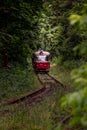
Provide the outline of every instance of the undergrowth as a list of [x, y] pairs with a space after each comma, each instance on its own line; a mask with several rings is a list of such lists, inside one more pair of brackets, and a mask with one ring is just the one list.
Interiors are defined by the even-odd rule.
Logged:
[[[42, 101], [34, 103], [32, 106], [29, 106], [28, 102], [22, 103], [18, 105], [18, 104], [10, 106], [3, 106], [1, 109], [1, 111], [5, 111], [6, 109], [7, 113], [0, 113], [1, 118], [0, 119], [0, 130], [55, 130], [55, 124], [58, 123], [59, 119], [60, 116], [62, 119], [63, 115], [62, 117], [59, 112], [57, 111], [59, 111], [59, 107], [60, 103], [59, 102], [60, 98], [63, 94], [63, 92], [62, 90], [58, 88], [57, 90], [50, 94], [45, 95], [42, 100]], [[59, 117], [56, 116], [60, 115], [59, 116]]]
[[28, 66], [27, 68], [22, 67], [21, 65], [16, 65], [18, 66], [12, 66], [9, 68], [0, 68], [0, 100], [5, 100], [12, 97], [16, 97], [28, 92], [32, 92], [33, 91], [37, 88], [38, 88], [38, 85], [36, 85], [36, 78], [34, 74], [33, 70], [29, 70]]
[[[43, 100], [41, 102], [37, 102], [32, 105], [34, 106], [29, 106], [28, 102], [22, 103], [18, 105], [6, 106], [1, 106], [0, 109], [0, 130], [60, 130], [59, 127], [57, 128], [60, 124], [61, 120], [63, 120], [66, 115], [71, 111], [64, 108], [61, 109], [60, 105], [60, 101], [61, 97], [67, 93], [67, 92], [62, 89], [64, 88], [59, 89], [58, 86], [55, 91], [49, 95], [44, 96]], [[5, 82], [3, 83], [1, 88], [3, 90], [2, 93], [1, 92], [1, 90], [0, 91], [1, 94], [4, 94], [6, 96], [0, 95], [1, 100], [3, 100], [10, 97], [14, 97], [22, 94], [27, 92], [28, 91], [30, 92], [34, 90], [38, 87], [40, 87], [36, 77], [33, 71], [30, 71], [28, 68], [24, 69], [25, 68], [18, 66], [13, 67], [8, 69], [1, 69], [0, 71], [2, 75], [2, 77], [0, 74], [0, 84], [3, 80]], [[70, 74], [70, 70], [66, 72], [64, 68], [60, 67], [60, 69], [57, 65], [53, 65], [50, 70], [50, 73], [64, 83], [69, 83], [70, 79], [70, 76], [67, 75]], [[65, 74], [65, 79], [64, 77]]]

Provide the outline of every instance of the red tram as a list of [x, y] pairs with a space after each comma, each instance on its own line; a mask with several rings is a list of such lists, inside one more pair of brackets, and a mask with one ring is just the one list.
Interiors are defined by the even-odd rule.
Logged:
[[50, 66], [50, 53], [46, 51], [41, 50], [36, 52], [35, 52], [33, 56], [33, 61], [32, 59], [33, 63], [33, 66], [36, 72], [44, 71], [45, 72], [49, 72]]

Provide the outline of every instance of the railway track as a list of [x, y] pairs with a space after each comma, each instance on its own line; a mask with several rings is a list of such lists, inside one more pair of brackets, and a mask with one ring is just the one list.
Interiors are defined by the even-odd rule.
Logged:
[[43, 74], [44, 73], [40, 74], [37, 74], [38, 79], [41, 84], [42, 84], [43, 88], [46, 88], [47, 90], [47, 88], [52, 91], [55, 90], [56, 92], [56, 89], [61, 89], [66, 90], [67, 87], [54, 77], [51, 75], [47, 73]]
[[59, 81], [51, 75], [47, 73], [43, 74], [44, 73], [40, 74], [37, 74], [38, 79], [42, 85], [42, 86], [47, 88], [47, 87], [51, 88], [55, 86], [56, 85], [59, 87], [65, 88], [66, 86]]
[[21, 103], [21, 102], [26, 101], [30, 104], [28, 105], [31, 105], [35, 102], [41, 100], [43, 96], [51, 92], [56, 89], [56, 87], [62, 88], [61, 87], [65, 89], [65, 85], [64, 85], [59, 81], [55, 78], [49, 74], [43, 73], [45, 74], [42, 73], [40, 74], [36, 74], [38, 79], [40, 82], [42, 86], [42, 88], [35, 91], [30, 94], [25, 95], [16, 99], [12, 99], [8, 101], [1, 104], [0, 105], [9, 105]]

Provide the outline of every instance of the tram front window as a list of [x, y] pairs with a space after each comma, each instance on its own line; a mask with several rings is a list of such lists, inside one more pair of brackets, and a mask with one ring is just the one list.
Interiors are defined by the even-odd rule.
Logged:
[[42, 62], [46, 61], [46, 56], [44, 55], [39, 55], [38, 57], [38, 61], [44, 61]]

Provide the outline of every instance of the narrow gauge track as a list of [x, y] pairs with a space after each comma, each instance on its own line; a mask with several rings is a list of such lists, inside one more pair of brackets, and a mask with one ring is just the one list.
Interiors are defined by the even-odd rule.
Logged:
[[47, 73], [43, 73], [45, 74], [42, 73], [41, 74], [37, 74], [38, 79], [42, 85], [42, 86], [46, 88], [50, 88], [50, 89], [55, 87], [56, 86], [66, 88], [66, 86], [59, 81], [51, 75]]
[[18, 103], [16, 104], [23, 102], [23, 101], [27, 101], [29, 104], [30, 105], [31, 105], [35, 102], [41, 100], [41, 99], [45, 94], [49, 94], [48, 93], [53, 91], [56, 87], [60, 87], [65, 88], [65, 85], [64, 85], [59, 81], [55, 78], [49, 74], [43, 73], [45, 74], [41, 73], [40, 74], [36, 74], [38, 79], [40, 82], [42, 86], [42, 88], [35, 91], [30, 94], [25, 95], [16, 99], [12, 99], [4, 103], [0, 104], [1, 105], [10, 105], [14, 104]]

